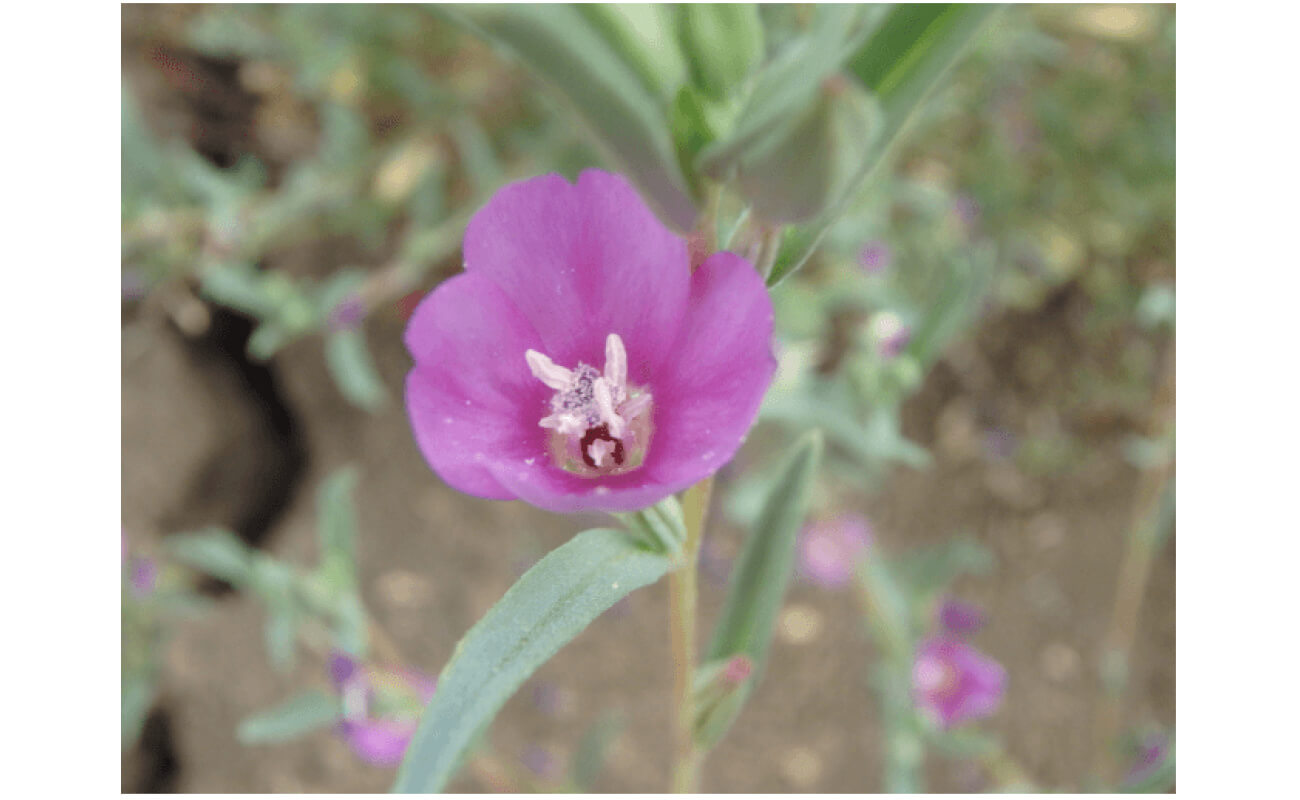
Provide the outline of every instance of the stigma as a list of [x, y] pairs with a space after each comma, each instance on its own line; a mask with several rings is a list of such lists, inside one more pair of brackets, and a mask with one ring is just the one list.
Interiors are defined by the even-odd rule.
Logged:
[[539, 420], [539, 426], [550, 430], [549, 450], [557, 465], [582, 477], [598, 477], [626, 472], [639, 467], [644, 461], [650, 440], [653, 402], [649, 391], [628, 383], [626, 350], [620, 335], [611, 332], [606, 339], [604, 371], [600, 372], [590, 365], [580, 362], [571, 369], [560, 366], [540, 352], [529, 349], [524, 356], [533, 375], [555, 392], [549, 402], [548, 413]]

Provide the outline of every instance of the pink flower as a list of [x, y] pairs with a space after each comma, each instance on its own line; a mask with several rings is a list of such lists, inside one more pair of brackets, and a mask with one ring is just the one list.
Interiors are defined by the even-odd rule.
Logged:
[[858, 259], [859, 263], [867, 273], [872, 274], [880, 273], [887, 269], [892, 261], [892, 249], [884, 241], [874, 240], [865, 245], [859, 253]]
[[1000, 706], [1005, 687], [1006, 673], [1002, 666], [959, 638], [951, 636], [938, 636], [924, 641], [918, 648], [913, 667], [913, 699], [918, 708], [942, 727], [948, 728], [961, 722], [990, 715]]
[[420, 714], [434, 694], [437, 682], [421, 674], [406, 670], [389, 670], [366, 666], [344, 653], [336, 652], [331, 655], [329, 664], [332, 681], [340, 696], [343, 709], [338, 731], [356, 755], [367, 763], [379, 766], [395, 766], [400, 763], [418, 724]]
[[910, 341], [911, 337], [911, 331], [900, 315], [892, 311], [882, 311], [873, 315], [870, 321], [870, 335], [875, 344], [878, 355], [885, 360], [896, 358], [901, 353]]
[[761, 278], [749, 263], [732, 253], [714, 253], [692, 274], [687, 243], [662, 226], [621, 176], [587, 169], [574, 185], [555, 174], [504, 186], [470, 221], [464, 240], [465, 272], [441, 284], [418, 306], [406, 330], [406, 344], [416, 364], [407, 378], [406, 402], [418, 444], [427, 461], [446, 483], [466, 493], [493, 499], [519, 499], [552, 511], [627, 511], [645, 507], [712, 474], [735, 454], [751, 425], [776, 367], [771, 351], [772, 307]]
[[850, 582], [855, 574], [858, 563], [865, 553], [871, 541], [871, 528], [866, 519], [856, 514], [844, 514], [812, 524], [803, 529], [799, 543], [801, 573], [811, 581], [830, 588], [842, 587]]
[[936, 617], [941, 627], [949, 633], [959, 636], [968, 636], [978, 632], [985, 622], [985, 615], [979, 607], [953, 598], [944, 598], [940, 605]]

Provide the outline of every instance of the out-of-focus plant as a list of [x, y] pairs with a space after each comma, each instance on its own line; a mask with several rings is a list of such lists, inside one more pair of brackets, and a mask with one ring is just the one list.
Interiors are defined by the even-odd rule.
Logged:
[[[956, 725], [994, 710], [1006, 675], [968, 641], [976, 614], [941, 599], [958, 573], [988, 571], [991, 556], [968, 538], [893, 558], [876, 551], [865, 522], [827, 513], [842, 496], [878, 489], [895, 465], [924, 469], [931, 456], [902, 435], [902, 407], [950, 345], [992, 303], [1031, 309], [1068, 281], [1083, 282], [1104, 326], [1136, 316], [1147, 326], [1173, 325], [1172, 286], [1133, 287], [1122, 277], [1122, 260], [1173, 229], [1172, 13], [1142, 10], [1124, 32], [1129, 48], [1089, 48], [1115, 28], [1094, 10], [1029, 10], [957, 5], [809, 6], [702, 5], [470, 6], [373, 10], [347, 6], [204, 10], [187, 32], [189, 47], [241, 62], [240, 82], [300, 125], [311, 146], [284, 145], [287, 163], [251, 155], [219, 168], [184, 144], [154, 137], [129, 91], [123, 91], [123, 263], [136, 283], [194, 285], [206, 298], [256, 318], [249, 355], [266, 359], [295, 338], [321, 331], [339, 389], [358, 406], [378, 411], [386, 400], [359, 328], [367, 314], [420, 285], [431, 267], [456, 253], [472, 211], [492, 196], [482, 235], [464, 240], [481, 255], [460, 277], [460, 305], [445, 284], [422, 307], [407, 336], [424, 386], [410, 407], [425, 457], [446, 481], [482, 497], [520, 497], [552, 510], [617, 509], [620, 526], [586, 530], [536, 563], [462, 639], [415, 726], [423, 678], [407, 680], [403, 700], [374, 693], [374, 677], [405, 666], [390, 646], [382, 670], [368, 652], [376, 634], [358, 595], [349, 473], [327, 480], [319, 499], [322, 562], [307, 571], [252, 550], [221, 530], [174, 538], [175, 557], [257, 595], [267, 606], [267, 652], [284, 668], [302, 641], [350, 669], [241, 726], [248, 742], [289, 738], [325, 725], [342, 725], [358, 753], [390, 764], [404, 750], [396, 791], [438, 791], [466, 764], [490, 782], [588, 789], [610, 734], [598, 726], [565, 780], [520, 782], [495, 760], [484, 736], [498, 710], [543, 662], [628, 592], [670, 576], [675, 715], [673, 789], [698, 790], [701, 764], [761, 688], [774, 624], [797, 561], [815, 582], [857, 587], [879, 658], [871, 672], [886, 733], [886, 789], [918, 790], [926, 748], [982, 762], [1005, 789], [1030, 783], [993, 738]], [[623, 480], [647, 456], [652, 401], [680, 421], [690, 404], [666, 366], [630, 382], [622, 330], [586, 331], [610, 312], [576, 302], [617, 277], [639, 283], [606, 255], [601, 224], [655, 237], [656, 268], [706, 286], [725, 264], [754, 269], [733, 305], [775, 311], [776, 378], [759, 412], [760, 430], [794, 443], [731, 480], [722, 507], [749, 535], [705, 653], [696, 653], [696, 566], [721, 450], [705, 449], [688, 488], [659, 475]], [[659, 221], [610, 188], [581, 195], [582, 186], [626, 186], [607, 176], [580, 178], [578, 198], [556, 187], [525, 214], [513, 205], [536, 180], [493, 194], [507, 180], [554, 167], [571, 176], [596, 159], [572, 146], [569, 119], [638, 190]], [[691, 305], [643, 338], [653, 347], [676, 340], [693, 361], [728, 342], [768, 337], [764, 314], [706, 314], [710, 341], [691, 351]], [[473, 98], [510, 72], [504, 63], [467, 49], [465, 32], [488, 43], [552, 93], [530, 96], [520, 117], [491, 123]], [[546, 386], [550, 450], [508, 463], [503, 449], [531, 441], [538, 420], [517, 410], [525, 367]], [[321, 234], [347, 239], [359, 254], [304, 274], [276, 265], [281, 254]], [[582, 361], [555, 362], [534, 345], [577, 338], [579, 330], [606, 341], [603, 373]], [[646, 318], [667, 298], [649, 294], [614, 327]], [[522, 229], [558, 240], [554, 253], [524, 248]], [[467, 52], [475, 55], [443, 84], [427, 79]], [[489, 439], [496, 418], [508, 419], [518, 434]], [[981, 101], [996, 111], [977, 122], [967, 110]], [[822, 521], [799, 537], [810, 508]]]
[[124, 531], [122, 537], [122, 624], [121, 717], [123, 750], [128, 750], [138, 741], [148, 713], [157, 700], [165, 683], [163, 658], [172, 627], [205, 611], [205, 601], [186, 587], [185, 579], [176, 569], [152, 556], [132, 551]]

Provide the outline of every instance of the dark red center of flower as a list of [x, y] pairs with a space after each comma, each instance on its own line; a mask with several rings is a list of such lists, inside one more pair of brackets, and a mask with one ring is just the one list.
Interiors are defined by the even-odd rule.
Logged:
[[614, 443], [614, 449], [611, 455], [616, 466], [624, 465], [625, 453], [623, 442], [610, 435], [608, 424], [602, 424], [588, 429], [580, 441], [580, 448], [583, 460], [587, 465], [594, 468], [598, 466], [595, 461], [589, 454], [588, 449], [598, 439]]

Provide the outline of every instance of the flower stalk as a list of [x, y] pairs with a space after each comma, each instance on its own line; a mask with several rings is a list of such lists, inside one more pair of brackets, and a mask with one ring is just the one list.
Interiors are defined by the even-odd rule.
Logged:
[[689, 489], [683, 495], [683, 508], [686, 527], [686, 540], [683, 546], [680, 567], [670, 574], [670, 631], [674, 669], [674, 691], [676, 710], [674, 737], [675, 745], [672, 791], [676, 793], [693, 793], [698, 791], [698, 777], [701, 755], [696, 745], [694, 733], [696, 717], [694, 682], [697, 661], [696, 630], [698, 555], [711, 494], [712, 480], [710, 476]]

